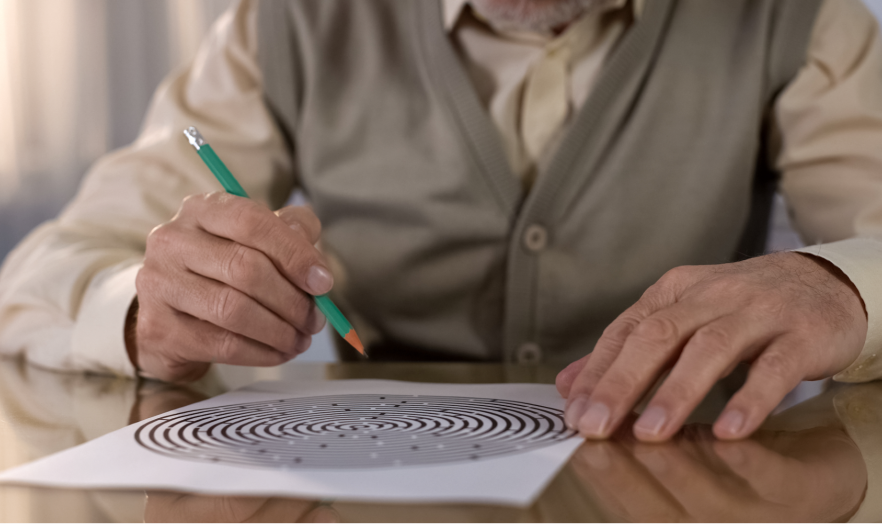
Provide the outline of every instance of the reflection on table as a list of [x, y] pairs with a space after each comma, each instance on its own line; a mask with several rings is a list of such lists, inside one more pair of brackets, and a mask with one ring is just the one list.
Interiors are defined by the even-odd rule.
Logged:
[[[619, 521], [647, 522], [706, 521], [882, 521], [882, 446], [882, 383], [832, 386], [820, 395], [772, 417], [752, 439], [739, 442], [715, 441], [708, 425], [734, 388], [725, 382], [713, 391], [693, 417], [694, 422], [668, 444], [640, 444], [623, 429], [612, 441], [585, 443], [532, 507], [524, 509], [496, 506], [459, 504], [429, 505], [332, 502], [310, 499], [203, 496], [169, 492], [117, 491], [86, 491], [0, 486], [0, 522], [586, 522]], [[0, 469], [6, 469], [85, 442], [131, 423], [184, 406], [269, 375], [264, 371], [218, 369], [197, 385], [175, 386], [147, 380], [138, 381], [47, 372], [13, 361], [0, 361]], [[271, 374], [295, 384], [300, 380], [372, 378], [459, 383], [552, 382], [559, 367], [511, 367], [499, 364], [356, 363], [299, 365]]]

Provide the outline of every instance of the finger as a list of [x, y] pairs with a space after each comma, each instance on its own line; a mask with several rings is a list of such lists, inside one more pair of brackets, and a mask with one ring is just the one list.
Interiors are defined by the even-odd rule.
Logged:
[[585, 443], [572, 458], [574, 470], [581, 480], [589, 485], [598, 497], [602, 506], [607, 506], [620, 520], [628, 522], [678, 522], [684, 520], [684, 512], [679, 504], [630, 454], [617, 444], [608, 442]]
[[575, 429], [578, 418], [578, 407], [573, 406], [574, 400], [580, 396], [590, 396], [594, 388], [618, 356], [627, 338], [639, 322], [637, 315], [637, 310], [624, 313], [606, 328], [594, 349], [587, 357], [579, 372], [573, 378], [566, 389], [566, 396], [568, 400], [565, 417], [569, 427]]
[[280, 274], [268, 257], [258, 250], [213, 235], [202, 231], [194, 230], [187, 236], [187, 243], [191, 250], [179, 256], [183, 266], [201, 276], [213, 279], [230, 286], [252, 298], [303, 333], [314, 334], [321, 330], [325, 323], [325, 318], [317, 308], [312, 298], [296, 287]]
[[304, 334], [244, 293], [220, 282], [191, 273], [180, 273], [180, 279], [165, 283], [163, 298], [169, 306], [181, 312], [213, 324], [221, 328], [265, 344], [278, 351], [292, 356], [300, 353], [297, 348]]
[[[722, 304], [703, 304], [699, 302], [681, 302], [656, 312], [644, 319], [628, 337], [620, 353], [594, 388], [589, 397], [583, 393], [579, 395], [575, 387], [570, 398], [573, 402], [573, 420], [582, 435], [591, 438], [605, 438], [616, 429], [624, 416], [630, 411], [645, 392], [650, 389], [661, 373], [675, 360], [686, 341], [699, 327], [716, 318], [725, 310]], [[580, 396], [581, 402], [574, 401], [575, 396]], [[576, 407], [579, 403], [582, 412]]]
[[589, 355], [579, 374], [574, 378], [567, 390], [567, 395], [590, 395], [596, 385], [619, 354], [627, 339], [642, 320], [659, 310], [675, 303], [677, 298], [677, 291], [681, 286], [681, 280], [664, 280], [675, 276], [672, 270], [645, 292], [637, 302], [626, 310], [605, 328], [593, 351]]
[[[143, 348], [141, 368], [147, 373], [166, 381], [187, 381], [197, 379], [207, 370], [209, 363], [218, 362], [225, 364], [251, 366], [275, 366], [293, 357], [275, 350], [266, 345], [218, 327], [212, 324], [168, 308], [167, 311], [149, 311], [139, 315], [138, 332], [139, 344], [151, 345], [151, 349]], [[312, 337], [303, 336], [304, 343], [297, 347], [305, 352]]]
[[304, 235], [313, 245], [318, 242], [321, 232], [321, 223], [310, 206], [287, 206], [280, 209], [275, 212], [278, 217], [290, 227], [295, 230], [302, 231]]
[[569, 428], [578, 430], [578, 423], [584, 411], [586, 399], [592, 394], [593, 390], [615, 360], [619, 354], [627, 339], [643, 318], [655, 311], [663, 302], [659, 296], [651, 299], [643, 299], [615, 319], [604, 331], [594, 349], [584, 360], [578, 373], [569, 381], [565, 380], [563, 391], [558, 387], [562, 395], [568, 399], [565, 409], [565, 420]]
[[721, 439], [742, 439], [752, 434], [788, 393], [803, 379], [804, 370], [799, 360], [805, 358], [806, 348], [803, 343], [788, 334], [773, 341], [753, 362], [744, 385], [731, 399], [714, 425], [714, 434]]
[[643, 441], [661, 441], [669, 438], [680, 429], [687, 418], [719, 379], [739, 362], [754, 355], [758, 349], [766, 345], [774, 337], [770, 319], [757, 318], [743, 313], [737, 313], [719, 318], [701, 327], [690, 337], [674, 367], [648, 404], [634, 428], [635, 437]]
[[669, 271], [652, 286], [646, 290], [639, 300], [613, 321], [605, 330], [581, 371], [570, 384], [566, 390], [568, 399], [565, 418], [570, 428], [577, 428], [576, 424], [586, 408], [587, 397], [591, 395], [595, 387], [616, 359], [630, 336], [642, 321], [654, 313], [676, 303], [680, 294], [690, 285], [702, 279], [706, 274], [702, 268], [694, 267], [678, 267]]
[[313, 295], [324, 294], [333, 287], [333, 279], [321, 254], [303, 233], [292, 229], [265, 207], [254, 201], [224, 193], [217, 193], [191, 198], [185, 201], [182, 211], [192, 210], [199, 227], [213, 234], [259, 250], [269, 257], [280, 272], [297, 287]]
[[555, 381], [556, 387], [562, 397], [566, 399], [573, 381], [578, 375], [588, 360], [589, 356], [585, 356], [571, 363], [558, 374]]

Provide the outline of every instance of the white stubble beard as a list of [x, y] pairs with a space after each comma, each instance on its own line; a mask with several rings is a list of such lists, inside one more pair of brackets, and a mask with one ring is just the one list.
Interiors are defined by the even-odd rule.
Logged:
[[549, 31], [563, 26], [571, 22], [603, 0], [470, 0], [472, 7], [496, 29], [507, 30]]

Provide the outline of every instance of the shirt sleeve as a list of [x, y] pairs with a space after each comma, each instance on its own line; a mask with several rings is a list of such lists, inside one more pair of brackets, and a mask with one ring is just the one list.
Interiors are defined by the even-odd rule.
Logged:
[[187, 126], [196, 126], [221, 156], [251, 197], [275, 209], [284, 203], [294, 186], [292, 156], [263, 99], [262, 79], [257, 60], [257, 1], [243, 0], [217, 20], [190, 66], [169, 76], [157, 90], [136, 143], [101, 158], [88, 172], [75, 198], [56, 219], [39, 226], [12, 251], [0, 271], [0, 354], [24, 355], [28, 361], [54, 370], [85, 371], [131, 376], [135, 373], [125, 349], [123, 330], [124, 319], [135, 294], [135, 277], [143, 259], [147, 236], [154, 227], [171, 219], [187, 195], [216, 191], [221, 188], [181, 133]]
[[864, 381], [882, 377], [882, 254], [882, 98], [882, 45], [876, 20], [860, 0], [823, 0], [810, 39], [805, 64], [774, 104], [771, 135], [775, 165], [782, 175], [781, 188], [795, 226], [805, 242], [819, 245], [796, 251], [814, 254], [826, 259], [843, 271], [857, 287], [868, 313], [869, 327], [865, 345], [858, 359], [834, 379], [851, 382]]

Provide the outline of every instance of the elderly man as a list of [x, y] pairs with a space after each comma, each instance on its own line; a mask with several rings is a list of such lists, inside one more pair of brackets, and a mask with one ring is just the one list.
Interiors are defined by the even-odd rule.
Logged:
[[[718, 438], [749, 436], [789, 390], [803, 380], [835, 376], [846, 382], [882, 376], [882, 240], [882, 136], [882, 50], [876, 23], [858, 0], [371, 0], [245, 0], [218, 22], [191, 67], [170, 77], [158, 90], [137, 143], [99, 160], [62, 216], [34, 231], [8, 258], [0, 278], [0, 349], [46, 367], [185, 380], [200, 377], [212, 362], [261, 366], [280, 364], [304, 351], [325, 322], [308, 296], [329, 291], [365, 339], [373, 358], [572, 363], [557, 376], [568, 423], [587, 437], [606, 438], [661, 376], [668, 374], [633, 429], [640, 440], [665, 440], [675, 432], [713, 384], [740, 363], [750, 363], [749, 376], [714, 425]], [[762, 253], [771, 195], [779, 185], [804, 239], [824, 245], [749, 259]], [[200, 128], [254, 200], [225, 195], [180, 134], [190, 124]], [[281, 207], [294, 189], [302, 190], [315, 208]]]

